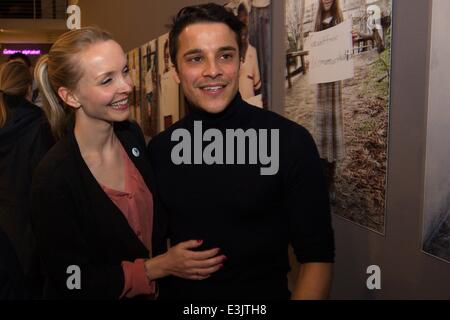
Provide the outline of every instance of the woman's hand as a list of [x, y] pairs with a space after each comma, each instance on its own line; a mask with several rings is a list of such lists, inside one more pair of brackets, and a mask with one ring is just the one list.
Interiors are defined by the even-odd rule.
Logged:
[[200, 246], [203, 241], [197, 240], [192, 240], [188, 241], [182, 242], [171, 248], [165, 253], [150, 259], [146, 260], [144, 264], [149, 280], [153, 280], [170, 275], [192, 280], [202, 280], [207, 278], [213, 273], [221, 269], [226, 258], [224, 255], [218, 255], [220, 250], [219, 248], [201, 251], [196, 251], [190, 250]]

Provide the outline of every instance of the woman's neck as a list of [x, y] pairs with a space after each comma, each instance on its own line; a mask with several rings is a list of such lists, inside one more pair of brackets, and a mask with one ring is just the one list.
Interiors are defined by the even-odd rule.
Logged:
[[116, 141], [116, 139], [113, 128], [113, 123], [106, 122], [106, 121], [89, 118], [84, 115], [77, 115], [75, 123], [74, 134], [82, 154], [102, 154], [113, 147]]

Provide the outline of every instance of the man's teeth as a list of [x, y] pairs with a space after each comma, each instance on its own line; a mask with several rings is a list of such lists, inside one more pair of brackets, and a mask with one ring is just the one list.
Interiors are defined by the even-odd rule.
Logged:
[[204, 87], [203, 90], [212, 91], [214, 91], [224, 88], [224, 86], [214, 86], [212, 87]]

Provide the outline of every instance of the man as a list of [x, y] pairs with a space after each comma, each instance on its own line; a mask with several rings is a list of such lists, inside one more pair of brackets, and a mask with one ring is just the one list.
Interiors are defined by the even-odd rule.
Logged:
[[[222, 269], [206, 278], [207, 270], [197, 269], [198, 281], [190, 281], [169, 277], [160, 282], [160, 297], [174, 299], [288, 299], [290, 295], [287, 282], [288, 262], [288, 243], [292, 244], [301, 266], [291, 299], [322, 299], [328, 297], [334, 256], [334, 244], [327, 191], [317, 151], [311, 136], [304, 128], [276, 114], [250, 105], [243, 101], [239, 92], [239, 73], [242, 45], [240, 38], [243, 25], [233, 14], [219, 5], [206, 4], [182, 9], [176, 17], [170, 35], [170, 51], [176, 74], [190, 109], [188, 116], [154, 138], [149, 145], [149, 154], [155, 170], [155, 212], [154, 255], [164, 251], [167, 237], [173, 245], [187, 239], [203, 240], [202, 248], [220, 248], [226, 258]], [[243, 131], [247, 136], [244, 150], [241, 145]], [[253, 160], [259, 152], [259, 164]], [[236, 153], [234, 142], [239, 140]], [[193, 142], [189, 148], [181, 147]], [[259, 133], [259, 145], [255, 140]]]

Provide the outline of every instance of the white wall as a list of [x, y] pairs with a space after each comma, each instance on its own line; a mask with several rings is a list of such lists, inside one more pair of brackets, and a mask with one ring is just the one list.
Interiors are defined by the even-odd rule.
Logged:
[[450, 43], [449, 39], [450, 29], [450, 0], [434, 0], [432, 10], [432, 27], [431, 36], [430, 69], [427, 127], [426, 167], [425, 176], [424, 221], [424, 236], [426, 240], [443, 220], [449, 212], [450, 198]]

